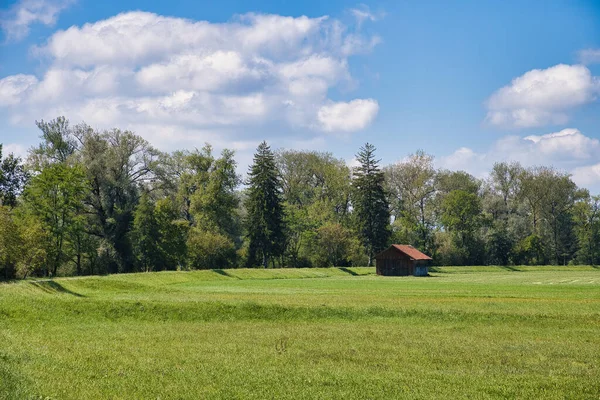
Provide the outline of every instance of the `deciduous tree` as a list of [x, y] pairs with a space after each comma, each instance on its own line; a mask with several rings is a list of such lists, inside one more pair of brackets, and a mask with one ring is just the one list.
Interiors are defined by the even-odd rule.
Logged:
[[82, 166], [76, 165], [71, 167], [64, 164], [53, 164], [44, 168], [40, 174], [33, 177], [25, 192], [25, 197], [29, 211], [39, 219], [43, 228], [48, 232], [52, 239], [52, 243], [49, 249], [49, 257], [50, 273], [55, 276], [61, 263], [66, 260], [66, 249], [71, 231], [80, 227], [76, 222], [81, 216], [83, 201], [89, 188]]

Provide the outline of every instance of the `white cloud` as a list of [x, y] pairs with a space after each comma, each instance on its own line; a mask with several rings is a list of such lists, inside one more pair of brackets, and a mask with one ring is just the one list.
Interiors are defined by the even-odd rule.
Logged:
[[562, 156], [569, 158], [582, 159], [588, 159], [596, 155], [600, 155], [600, 142], [598, 139], [590, 138], [584, 135], [577, 129], [570, 128], [554, 133], [539, 136], [531, 135], [522, 139], [533, 143], [535, 145], [530, 145], [530, 149], [542, 157], [554, 157], [555, 159]]
[[27, 36], [31, 25], [35, 23], [39, 23], [47, 26], [51, 26], [55, 24], [60, 12], [74, 3], [74, 0], [20, 0], [9, 10], [2, 13], [0, 17], [0, 27], [8, 40], [20, 40]]
[[466, 147], [461, 147], [451, 154], [440, 158], [438, 164], [443, 168], [451, 170], [465, 170], [477, 176], [481, 176], [485, 167], [481, 168], [481, 164], [486, 164], [486, 154], [478, 154], [471, 149]]
[[340, 22], [330, 18], [286, 17], [275, 15], [247, 14], [225, 23], [214, 23], [162, 16], [145, 12], [128, 12], [100, 21], [58, 31], [34, 51], [35, 55], [48, 58], [48, 68], [40, 75], [14, 75], [0, 79], [0, 108], [8, 109], [13, 123], [25, 123], [64, 115], [74, 121], [84, 121], [99, 128], [119, 127], [128, 129], [143, 126], [154, 132], [163, 130], [164, 134], [155, 134], [157, 146], [176, 147], [188, 134], [194, 142], [221, 135], [228, 142], [252, 141], [270, 127], [269, 131], [302, 133], [311, 140], [325, 132], [350, 132], [366, 128], [377, 115], [378, 105], [374, 99], [355, 99], [349, 102], [334, 103], [328, 97], [329, 90], [341, 85], [352, 87], [354, 83], [349, 71], [348, 56], [368, 51], [376, 45], [378, 38], [352, 32]]
[[600, 188], [600, 163], [594, 165], [584, 166], [575, 168], [572, 172], [572, 180], [580, 186], [589, 187], [596, 187]]
[[178, 55], [167, 61], [146, 66], [136, 73], [136, 80], [141, 86], [151, 91], [166, 92], [170, 90], [183, 89], [214, 92], [226, 90], [241, 90], [245, 87], [249, 90], [258, 88], [268, 77], [270, 64], [268, 60], [245, 60], [240, 53], [232, 51], [218, 51], [204, 56], [193, 54], [184, 54]]
[[5, 157], [12, 153], [13, 155], [17, 157], [21, 157], [23, 160], [27, 155], [27, 149], [23, 145], [15, 143], [10, 143], [6, 144], [2, 144], [2, 156]]
[[345, 132], [349, 132], [359, 130], [364, 128], [370, 124], [378, 113], [379, 107], [377, 101], [370, 99], [358, 99], [348, 102], [340, 102], [328, 104], [321, 107], [318, 112], [318, 119], [324, 130], [330, 132], [340, 131]]
[[579, 59], [581, 63], [585, 65], [596, 64], [600, 63], [600, 49], [585, 49], [578, 52]]
[[34, 76], [30, 75], [19, 74], [17, 75], [13, 75], [0, 80], [0, 106], [7, 106], [19, 104], [27, 91], [38, 83], [38, 79]]
[[348, 159], [345, 160], [346, 165], [352, 170], [356, 168], [361, 166], [361, 164], [359, 160], [355, 157]]
[[466, 147], [460, 148], [448, 156], [440, 157], [437, 162], [438, 166], [453, 170], [464, 170], [480, 178], [485, 177], [495, 162], [510, 161], [519, 161], [523, 166], [550, 165], [573, 173], [574, 181], [581, 185], [589, 187], [597, 184], [600, 189], [600, 180], [594, 181], [594, 174], [598, 167], [588, 165], [600, 159], [600, 140], [586, 136], [576, 129], [570, 128], [557, 132], [538, 136], [534, 135], [525, 137], [513, 136], [507, 136], [500, 139], [493, 144], [488, 151], [478, 152]]
[[[174, 54], [183, 54], [188, 53], [204, 55], [220, 51], [233, 51], [241, 54], [272, 59], [296, 59], [323, 52], [340, 55], [340, 48], [350, 34], [340, 22], [327, 17], [311, 18], [304, 16], [295, 18], [276, 15], [246, 14], [233, 21], [221, 24], [170, 17], [166, 17], [146, 12], [126, 12], [99, 22], [85, 24], [81, 27], [74, 26], [66, 30], [55, 33], [44, 46], [37, 48], [37, 52], [51, 57], [60, 63], [84, 67], [97, 64], [148, 64], [156, 60], [163, 60]], [[352, 49], [358, 53], [362, 48]]]
[[382, 18], [385, 15], [382, 13], [376, 13], [372, 12], [368, 6], [364, 4], [360, 4], [359, 6], [350, 10], [350, 12], [356, 19], [359, 27], [366, 21], [376, 21]]
[[495, 125], [521, 127], [534, 127], [552, 124], [565, 124], [569, 119], [568, 111], [578, 106], [594, 101], [600, 90], [600, 81], [597, 77], [593, 77], [589, 69], [582, 65], [567, 65], [561, 64], [542, 70], [536, 69], [528, 72], [512, 81], [510, 85], [504, 87], [495, 92], [485, 103], [488, 110], [486, 120], [490, 123]]

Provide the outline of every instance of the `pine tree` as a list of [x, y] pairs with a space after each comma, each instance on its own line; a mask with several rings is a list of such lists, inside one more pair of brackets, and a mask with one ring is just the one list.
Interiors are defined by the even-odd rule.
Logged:
[[355, 176], [353, 180], [353, 200], [352, 205], [354, 210], [355, 220], [359, 236], [367, 252], [369, 261], [368, 266], [372, 265], [373, 256], [387, 245], [391, 232], [389, 228], [390, 220], [389, 205], [384, 188], [384, 175], [381, 171], [378, 164], [380, 160], [374, 158], [375, 147], [367, 142], [356, 156], [360, 166], [355, 169]]
[[248, 194], [246, 202], [247, 216], [246, 220], [249, 240], [248, 259], [248, 266], [257, 266], [260, 262], [266, 269], [274, 257], [282, 255], [285, 242], [284, 214], [281, 195], [281, 184], [275, 162], [274, 154], [266, 142], [262, 142], [258, 147], [249, 173]]

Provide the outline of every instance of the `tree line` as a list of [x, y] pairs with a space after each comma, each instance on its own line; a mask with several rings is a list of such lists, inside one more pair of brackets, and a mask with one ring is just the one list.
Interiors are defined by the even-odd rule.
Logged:
[[115, 129], [101, 132], [85, 124], [72, 126], [63, 116], [54, 120], [35, 122], [40, 130], [40, 145], [30, 149], [26, 160], [0, 152], [0, 278], [9, 279], [36, 276], [78, 275], [167, 270], [250, 267], [308, 267], [373, 265], [374, 255], [392, 243], [410, 244], [428, 254], [440, 265], [535, 264], [597, 264], [600, 260], [600, 198], [577, 186], [567, 174], [549, 167], [525, 168], [517, 163], [496, 163], [487, 179], [477, 179], [466, 172], [435, 169], [433, 157], [420, 150], [398, 163], [381, 167], [373, 145], [366, 143], [356, 155], [358, 166], [353, 168], [330, 153], [281, 149], [274, 152], [265, 141], [259, 145], [245, 180], [237, 174], [234, 152], [226, 149], [216, 155], [208, 143], [201, 149], [161, 152], [135, 133]]

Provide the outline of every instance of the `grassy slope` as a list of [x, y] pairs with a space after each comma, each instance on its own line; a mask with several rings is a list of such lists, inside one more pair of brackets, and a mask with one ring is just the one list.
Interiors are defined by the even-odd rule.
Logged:
[[373, 269], [227, 270], [120, 275], [0, 284], [0, 398], [164, 398], [292, 398], [597, 398], [600, 391], [600, 270], [589, 267], [522, 267], [510, 269], [497, 267], [438, 267], [430, 278], [394, 278], [373, 276]]

